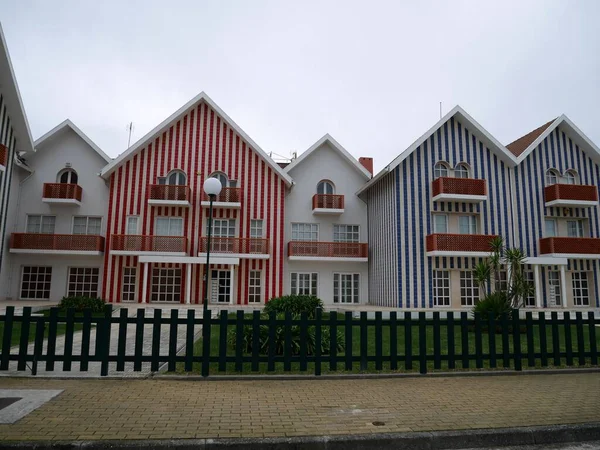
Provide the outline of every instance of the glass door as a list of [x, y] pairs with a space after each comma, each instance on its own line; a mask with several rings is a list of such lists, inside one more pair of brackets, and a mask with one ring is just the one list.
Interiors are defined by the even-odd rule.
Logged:
[[561, 306], [562, 302], [561, 296], [560, 273], [557, 271], [551, 271], [548, 273], [549, 283], [549, 306], [552, 307]]
[[231, 272], [228, 270], [212, 270], [211, 283], [211, 303], [219, 303], [221, 304], [230, 302], [231, 284]]

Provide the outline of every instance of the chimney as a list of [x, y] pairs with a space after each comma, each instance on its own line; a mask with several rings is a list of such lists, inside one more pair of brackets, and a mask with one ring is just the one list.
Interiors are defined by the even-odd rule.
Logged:
[[369, 157], [361, 157], [359, 159], [359, 163], [371, 174], [371, 178], [373, 175], [373, 158]]

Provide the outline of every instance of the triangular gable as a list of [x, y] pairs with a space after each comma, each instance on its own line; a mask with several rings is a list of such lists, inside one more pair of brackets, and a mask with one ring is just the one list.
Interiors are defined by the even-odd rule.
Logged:
[[458, 105], [457, 105], [404, 151], [367, 183], [357, 192], [357, 195], [362, 193], [378, 182], [378, 180], [395, 169], [399, 165], [413, 152], [423, 144], [436, 130], [453, 117], [456, 117], [459, 122], [470, 127], [471, 131], [477, 135], [483, 144], [487, 146], [490, 150], [496, 153], [501, 160], [511, 167], [517, 163], [517, 157], [513, 154]]
[[211, 108], [254, 150], [266, 163], [270, 167], [285, 181], [289, 187], [292, 183], [292, 178], [263, 150], [207, 95], [203, 92], [192, 99], [139, 140], [128, 149], [116, 158], [101, 171], [101, 176], [106, 179], [120, 166], [144, 148], [158, 136], [159, 136], [164, 129], [184, 115], [188, 111], [202, 102], [204, 102]]
[[67, 128], [69, 128], [73, 131], [87, 144], [103, 159], [108, 163], [109, 163], [113, 160], [104, 152], [82, 131], [73, 123], [68, 119], [67, 119], [61, 123], [51, 130], [36, 140], [34, 144], [36, 148], [42, 145], [44, 142], [57, 134]]
[[299, 165], [326, 142], [330, 144], [332, 148], [336, 151], [354, 168], [368, 180], [371, 178], [371, 175], [363, 165], [358, 161], [342, 146], [334, 138], [328, 134], [326, 134], [309, 148], [285, 167], [285, 171], [288, 172]]
[[587, 152], [594, 161], [598, 164], [600, 164], [600, 148], [591, 141], [567, 116], [563, 114], [545, 127], [541, 133], [537, 134], [537, 136], [520, 154], [516, 163], [520, 163], [552, 133], [559, 126], [565, 130], [574, 143]]

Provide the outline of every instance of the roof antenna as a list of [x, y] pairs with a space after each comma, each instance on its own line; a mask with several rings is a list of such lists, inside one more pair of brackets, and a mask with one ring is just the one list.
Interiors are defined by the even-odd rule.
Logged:
[[133, 122], [131, 122], [127, 125], [126, 129], [127, 129], [129, 133], [128, 138], [128, 143], [127, 148], [131, 147], [130, 146], [130, 142], [133, 129], [134, 129]]
[[440, 110], [439, 108], [440, 119], [442, 119], [442, 102], [440, 102]]

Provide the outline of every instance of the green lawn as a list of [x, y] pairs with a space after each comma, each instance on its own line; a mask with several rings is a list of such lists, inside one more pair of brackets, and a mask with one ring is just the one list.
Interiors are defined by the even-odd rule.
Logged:
[[[469, 370], [476, 369], [476, 362], [473, 358], [464, 368], [461, 357], [463, 344], [460, 325], [454, 327], [454, 352], [457, 356], [454, 369], [450, 368], [447, 361], [442, 360], [439, 368], [434, 368], [434, 360], [427, 361], [427, 371]], [[331, 370], [329, 361], [322, 362], [321, 373], [342, 372], [351, 373], [370, 372], [391, 372], [390, 361], [382, 363], [381, 370], [377, 370], [375, 361], [369, 361], [366, 370], [360, 370], [360, 361], [352, 361], [352, 370], [346, 370], [344, 357], [346, 352], [338, 352], [338, 360], [336, 370]], [[566, 356], [560, 357], [560, 364], [554, 366], [552, 328], [547, 322], [546, 331], [547, 365], [542, 366], [541, 357], [535, 358], [535, 364], [530, 368], [555, 367], [567, 366]], [[302, 373], [298, 362], [292, 362], [291, 372], [285, 372], [283, 362], [276, 362], [274, 371], [267, 372], [267, 363], [259, 363], [259, 371], [251, 371], [251, 362], [243, 362], [242, 374], [259, 373], [263, 374]], [[398, 372], [419, 372], [419, 331], [413, 321], [412, 334], [412, 368], [407, 368], [404, 361], [398, 361]], [[376, 354], [376, 334], [374, 326], [369, 326], [367, 337], [367, 355], [373, 358]], [[383, 358], [390, 356], [390, 329], [384, 323], [381, 340]], [[211, 356], [219, 356], [219, 326], [214, 324], [211, 328]], [[360, 357], [360, 326], [353, 326], [352, 335], [352, 356]], [[528, 368], [528, 335], [524, 332], [520, 334], [523, 370]], [[426, 329], [426, 355], [434, 355], [434, 333], [430, 321]], [[496, 369], [504, 369], [502, 355], [502, 334], [494, 334], [497, 353]], [[218, 363], [210, 363], [210, 374], [240, 374], [235, 369], [235, 363], [226, 363], [226, 371], [218, 371]], [[448, 342], [447, 327], [443, 324], [440, 335], [440, 354], [448, 356]], [[398, 326], [397, 353], [400, 357], [405, 355], [405, 345], [404, 326]], [[535, 353], [541, 353], [539, 326], [533, 325], [533, 348]], [[559, 346], [560, 352], [566, 352], [565, 325], [559, 325], [558, 330]], [[470, 330], [467, 337], [469, 353], [474, 356], [476, 352], [476, 333]], [[575, 355], [578, 350], [577, 327], [571, 325], [571, 347]], [[584, 350], [590, 352], [590, 340], [588, 324], [584, 322], [583, 333]], [[489, 336], [486, 329], [481, 337], [481, 348], [484, 355], [489, 353]], [[194, 345], [194, 355], [202, 355], [202, 337]], [[600, 328], [596, 328], [596, 347], [600, 350]], [[227, 345], [227, 357], [235, 357], [235, 350]], [[193, 374], [200, 374], [201, 364], [193, 364]], [[491, 368], [489, 358], [483, 358], [483, 369]], [[314, 373], [314, 363], [308, 363], [306, 374]], [[509, 334], [509, 353], [513, 352], [513, 335]], [[178, 364], [177, 373], [185, 373], [183, 364]], [[579, 366], [579, 357], [573, 357], [572, 365]], [[514, 362], [511, 357], [508, 369], [514, 367]], [[344, 324], [338, 324], [338, 330], [344, 331]], [[592, 358], [587, 357], [584, 365], [589, 365]], [[243, 357], [251, 357], [246, 352]], [[234, 327], [230, 324], [229, 329]]]

